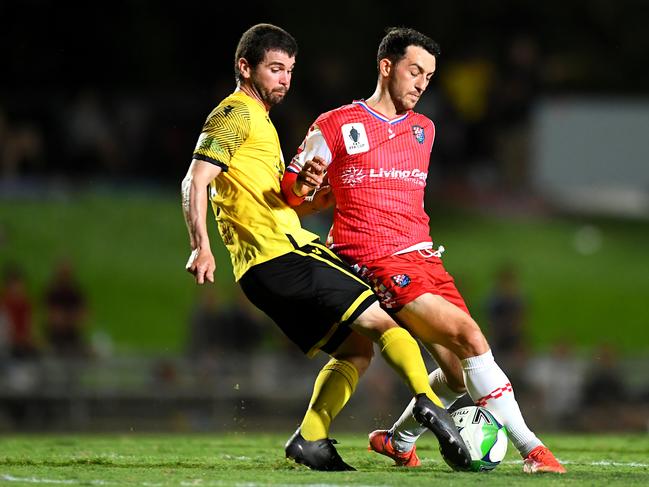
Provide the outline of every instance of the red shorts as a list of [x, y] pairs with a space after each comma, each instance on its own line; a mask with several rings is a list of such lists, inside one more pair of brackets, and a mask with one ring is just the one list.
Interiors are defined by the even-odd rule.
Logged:
[[354, 266], [357, 271], [372, 287], [383, 307], [392, 312], [397, 312], [405, 305], [426, 293], [438, 295], [470, 314], [464, 300], [455, 286], [453, 277], [446, 271], [440, 258], [425, 251], [415, 251], [404, 254], [389, 256]]

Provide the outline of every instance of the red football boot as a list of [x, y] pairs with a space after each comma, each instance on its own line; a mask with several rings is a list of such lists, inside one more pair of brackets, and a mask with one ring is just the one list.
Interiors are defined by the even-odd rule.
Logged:
[[537, 473], [545, 473], [543, 472], [564, 474], [566, 471], [565, 467], [559, 463], [559, 462], [548, 448], [543, 445], [539, 445], [530, 452], [525, 458], [523, 464], [523, 471], [530, 474]]
[[397, 466], [414, 467], [420, 466], [421, 462], [416, 453], [416, 447], [414, 444], [412, 449], [407, 452], [397, 452], [392, 445], [391, 439], [392, 437], [387, 430], [376, 430], [369, 434], [369, 446], [368, 450], [387, 456], [394, 460]]

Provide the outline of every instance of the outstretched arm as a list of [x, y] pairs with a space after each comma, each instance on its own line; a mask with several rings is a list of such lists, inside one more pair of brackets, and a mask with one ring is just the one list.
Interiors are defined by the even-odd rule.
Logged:
[[199, 160], [193, 159], [186, 175], [181, 184], [182, 206], [183, 213], [189, 234], [191, 253], [186, 265], [186, 270], [194, 275], [198, 284], [202, 284], [207, 280], [214, 283], [214, 273], [216, 266], [215, 260], [211, 250], [207, 229], [206, 218], [208, 204], [207, 185], [221, 173], [221, 168], [214, 164]]

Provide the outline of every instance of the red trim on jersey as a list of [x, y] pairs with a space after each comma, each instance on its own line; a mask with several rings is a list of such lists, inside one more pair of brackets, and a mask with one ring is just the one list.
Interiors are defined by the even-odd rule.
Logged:
[[294, 207], [298, 206], [304, 201], [305, 197], [300, 197], [295, 194], [293, 190], [293, 186], [297, 179], [298, 174], [294, 172], [290, 171], [285, 171], [284, 175], [281, 182], [281, 189], [285, 199], [289, 206]]

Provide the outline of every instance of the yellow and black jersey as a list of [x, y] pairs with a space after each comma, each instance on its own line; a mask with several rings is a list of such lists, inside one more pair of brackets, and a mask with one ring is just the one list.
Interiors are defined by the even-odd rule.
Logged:
[[303, 229], [296, 213], [282, 199], [280, 184], [285, 168], [277, 133], [265, 109], [260, 103], [241, 91], [236, 91], [221, 102], [207, 117], [192, 158], [217, 164], [223, 172], [211, 182], [211, 200], [222, 239], [230, 253], [236, 281], [251, 267], [292, 251], [295, 243], [300, 247], [319, 237]]

